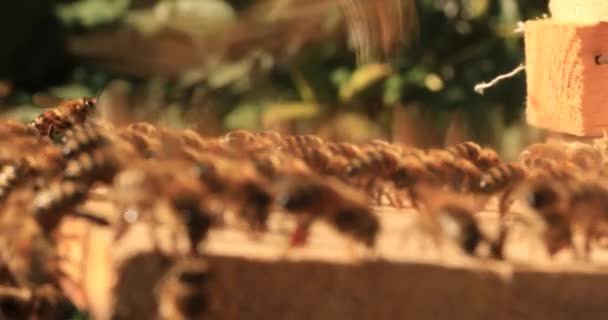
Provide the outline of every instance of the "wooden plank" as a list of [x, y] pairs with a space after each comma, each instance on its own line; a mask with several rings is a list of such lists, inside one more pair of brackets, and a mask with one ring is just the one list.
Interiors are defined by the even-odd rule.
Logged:
[[551, 0], [549, 6], [552, 18], [552, 19], [561, 21], [584, 22], [591, 22], [608, 21], [608, 1], [602, 0]]
[[555, 131], [581, 136], [601, 136], [608, 127], [608, 109], [603, 107], [608, 99], [608, 92], [605, 88], [608, 83], [608, 65], [596, 65], [595, 57], [608, 52], [608, 23], [570, 23], [546, 19], [525, 22], [525, 40], [527, 83], [527, 119], [530, 124]]
[[[209, 319], [571, 319], [576, 316], [582, 319], [604, 319], [608, 311], [603, 294], [608, 290], [608, 269], [606, 255], [596, 255], [592, 264], [573, 263], [568, 252], [558, 256], [556, 261], [549, 261], [532, 248], [530, 234], [514, 234], [507, 249], [509, 262], [497, 262], [469, 258], [452, 248], [439, 249], [424, 242], [423, 235], [416, 226], [417, 214], [411, 210], [397, 210], [390, 208], [377, 208], [382, 227], [375, 253], [349, 250], [349, 241], [323, 223], [313, 225], [309, 246], [296, 250], [285, 250], [292, 222], [279, 214], [272, 214], [269, 232], [261, 239], [255, 240], [235, 225], [212, 231], [204, 246], [213, 274], [209, 292]], [[93, 315], [102, 318], [106, 317], [111, 295], [107, 291], [115, 280], [112, 264], [135, 252], [152, 251], [149, 231], [144, 228], [132, 228], [118, 245], [110, 247], [111, 228], [85, 227], [78, 220], [66, 219], [60, 230], [87, 234], [80, 243], [89, 251], [75, 253], [63, 252], [64, 256], [82, 257], [90, 262], [81, 283], [82, 289]], [[497, 213], [485, 212], [478, 215], [484, 229], [490, 233], [497, 223]], [[72, 245], [66, 245], [63, 251], [79, 250]], [[179, 247], [180, 252], [188, 247]]]

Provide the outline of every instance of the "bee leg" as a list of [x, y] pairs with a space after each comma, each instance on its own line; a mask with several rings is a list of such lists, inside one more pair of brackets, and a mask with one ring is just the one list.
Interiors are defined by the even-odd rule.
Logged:
[[592, 247], [592, 243], [594, 238], [590, 232], [589, 232], [585, 235], [584, 244], [584, 248], [582, 258], [582, 260], [586, 262], [590, 262], [591, 260]]
[[513, 192], [515, 188], [513, 187], [509, 187], [508, 189], [503, 192], [499, 199], [499, 214], [501, 218], [505, 216], [508, 212], [513, 202], [512, 197], [511, 197]]
[[307, 244], [308, 239], [309, 225], [308, 223], [299, 223], [291, 235], [290, 240], [290, 247], [294, 248], [295, 247], [301, 247]]
[[420, 208], [420, 206], [418, 200], [418, 196], [414, 189], [413, 188], [409, 188], [407, 191], [408, 195], [411, 205], [414, 209], [419, 210]]
[[404, 207], [404, 203], [403, 202], [398, 195], [395, 194], [395, 192], [385, 192], [384, 195], [386, 195], [387, 198], [390, 205], [396, 208], [402, 208]]

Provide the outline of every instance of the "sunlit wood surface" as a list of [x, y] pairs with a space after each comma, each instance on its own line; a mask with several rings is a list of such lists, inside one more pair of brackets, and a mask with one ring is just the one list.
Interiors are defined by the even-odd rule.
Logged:
[[[418, 213], [410, 209], [376, 208], [382, 227], [377, 247], [373, 252], [358, 247], [323, 223], [314, 224], [307, 247], [297, 249], [287, 249], [288, 235], [293, 223], [280, 214], [272, 215], [269, 232], [261, 238], [254, 238], [235, 224], [218, 230], [213, 230], [203, 248], [213, 269], [210, 317], [214, 319], [574, 319], [604, 319], [608, 311], [604, 293], [608, 291], [608, 260], [600, 249], [595, 250], [592, 263], [575, 262], [570, 251], [561, 252], [552, 261], [547, 257], [532, 230], [516, 224], [507, 244], [507, 263], [466, 257], [448, 243], [438, 248], [416, 224]], [[109, 228], [94, 227], [79, 220], [65, 219], [61, 231], [86, 239], [82, 242], [65, 240], [60, 243], [60, 250], [71, 262], [63, 267], [77, 284], [65, 284], [78, 303], [88, 304], [92, 314], [104, 319], [112, 299], [111, 288], [115, 280], [114, 269], [120, 260], [136, 252], [152, 250], [150, 230], [144, 227], [134, 227], [120, 243], [110, 246], [113, 236]], [[496, 225], [497, 214], [491, 210], [478, 215], [485, 230], [491, 235]], [[166, 242], [161, 250], [186, 250], [186, 244]], [[162, 238], [164, 230], [155, 230]]]

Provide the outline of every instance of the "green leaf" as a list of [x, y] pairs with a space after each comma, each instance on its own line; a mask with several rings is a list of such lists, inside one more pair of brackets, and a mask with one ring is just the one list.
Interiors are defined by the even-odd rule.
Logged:
[[259, 127], [261, 112], [261, 108], [259, 104], [252, 104], [244, 104], [240, 105], [227, 115], [224, 121], [224, 125], [230, 130], [242, 128], [245, 129], [255, 130]]
[[116, 21], [126, 13], [130, 5], [131, 1], [129, 0], [84, 0], [80, 1], [56, 5], [56, 13], [65, 24], [70, 25], [82, 25], [88, 28], [111, 23]]
[[265, 109], [262, 122], [266, 128], [275, 124], [292, 120], [310, 119], [320, 114], [320, 107], [316, 104], [312, 103], [292, 102], [286, 102], [273, 105]]
[[370, 63], [357, 68], [349, 80], [344, 85], [340, 87], [339, 94], [341, 101], [350, 101], [355, 95], [388, 76], [392, 73], [392, 69], [388, 64]]

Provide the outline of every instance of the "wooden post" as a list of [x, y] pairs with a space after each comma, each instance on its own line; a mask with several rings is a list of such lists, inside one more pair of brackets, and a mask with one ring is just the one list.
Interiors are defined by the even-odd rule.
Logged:
[[602, 0], [552, 0], [549, 5], [552, 19], [560, 21], [564, 21], [579, 22], [586, 21], [594, 23], [600, 21], [608, 21], [608, 1]]
[[525, 28], [527, 77], [528, 87], [527, 112], [528, 122], [536, 126], [559, 132], [582, 136], [600, 136], [608, 127], [608, 110], [605, 106], [608, 102], [608, 65], [600, 63], [603, 55], [608, 54], [608, 1], [600, 0], [552, 0], [549, 6], [553, 18], [528, 21]]

